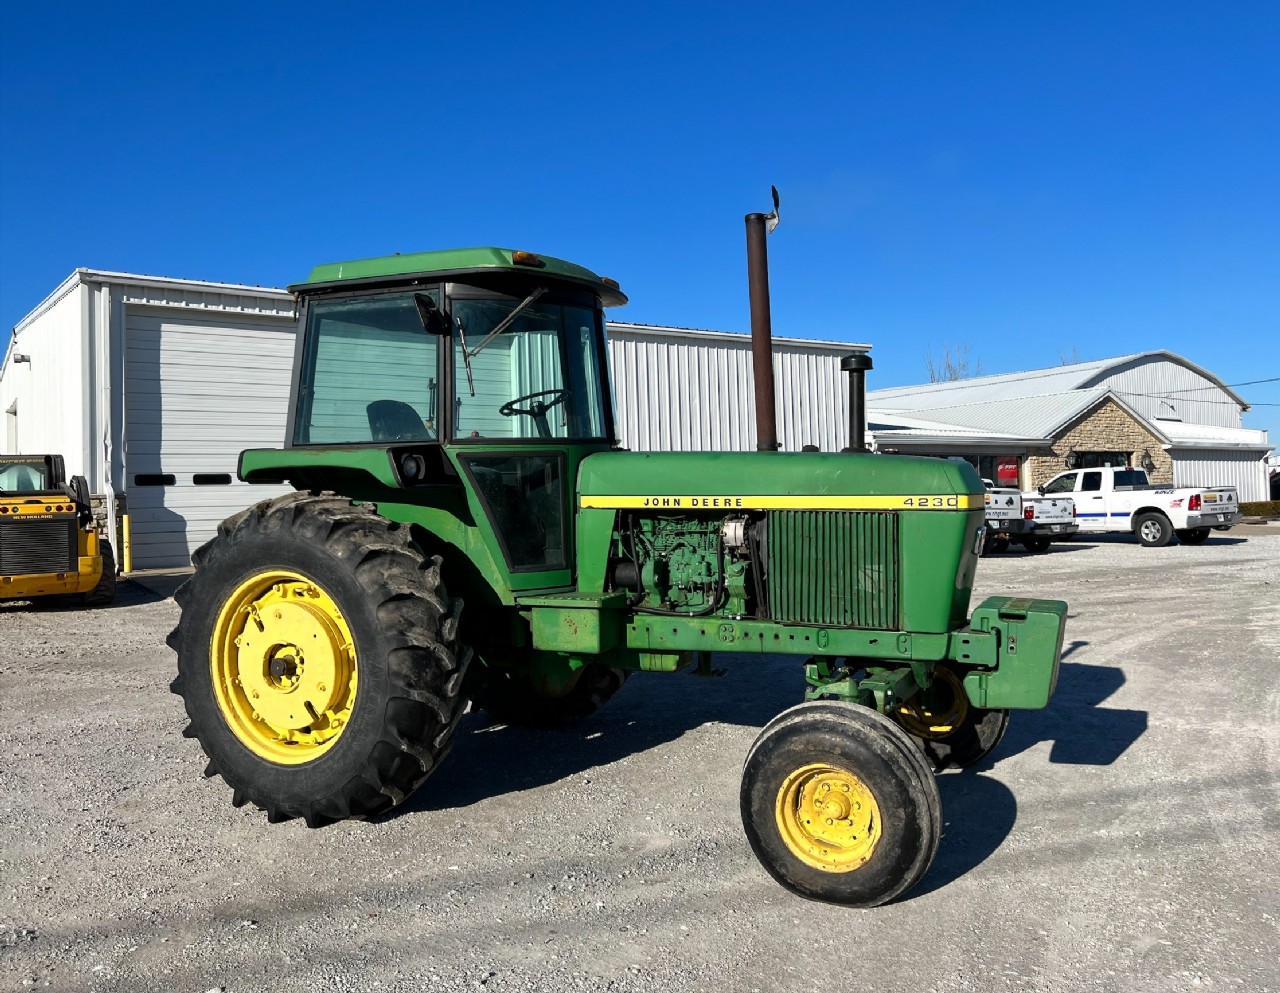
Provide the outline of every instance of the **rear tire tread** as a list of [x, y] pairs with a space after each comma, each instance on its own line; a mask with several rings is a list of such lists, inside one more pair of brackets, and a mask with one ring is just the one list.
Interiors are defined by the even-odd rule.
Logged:
[[[441, 618], [459, 616], [463, 601], [445, 597], [440, 580], [440, 556], [424, 557], [411, 542], [409, 529], [378, 516], [374, 504], [358, 504], [330, 493], [299, 492], [253, 506], [222, 523], [217, 537], [199, 548], [191, 558], [198, 572], [174, 594], [184, 614], [200, 588], [200, 570], [236, 557], [237, 546], [247, 539], [287, 530], [325, 548], [343, 562], [356, 583], [377, 606], [374, 611], [390, 643], [385, 667], [389, 684], [385, 713], [399, 715], [395, 722], [385, 719], [377, 741], [370, 750], [365, 770], [328, 794], [306, 802], [286, 804], [249, 784], [234, 784], [220, 768], [217, 773], [233, 788], [233, 804], [240, 806], [249, 799], [266, 812], [271, 823], [300, 817], [311, 827], [350, 817], [363, 819], [383, 813], [414, 791], [441, 762], [450, 748], [452, 733], [467, 706], [460, 688], [471, 653], [443, 636]], [[208, 667], [208, 648], [196, 645], [187, 656], [181, 624], [166, 640], [178, 653], [180, 670], [191, 665]], [[180, 672], [170, 688], [184, 698], [191, 723], [183, 735], [202, 739], [201, 715], [184, 696], [184, 675]], [[456, 635], [456, 621], [449, 630]]]

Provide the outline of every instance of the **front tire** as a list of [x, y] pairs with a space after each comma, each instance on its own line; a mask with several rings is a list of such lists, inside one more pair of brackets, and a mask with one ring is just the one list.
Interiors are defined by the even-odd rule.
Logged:
[[440, 578], [440, 557], [426, 558], [410, 539], [408, 529], [379, 516], [374, 507], [327, 494], [298, 493], [258, 504], [222, 523], [217, 536], [193, 555], [196, 573], [175, 595], [183, 615], [169, 642], [178, 653], [178, 676], [170, 687], [183, 698], [190, 722], [183, 735], [197, 738], [210, 760], [206, 775], [220, 774], [233, 791], [233, 804], [256, 803], [273, 822], [301, 816], [310, 827], [349, 817], [366, 818], [384, 813], [415, 790], [446, 756], [465, 703], [460, 691], [470, 652], [454, 644], [461, 601], [449, 599]]
[[983, 709], [972, 706], [964, 689], [961, 676], [948, 666], [939, 665], [935, 669], [932, 684], [896, 710], [892, 716], [912, 738], [938, 771], [948, 768], [966, 768], [986, 757], [997, 747], [1006, 732], [1010, 718], [1009, 709]]
[[1146, 513], [1138, 517], [1134, 524], [1134, 532], [1143, 546], [1148, 547], [1162, 547], [1168, 544], [1173, 536], [1173, 528], [1167, 517], [1159, 513]]
[[905, 893], [923, 877], [935, 856], [941, 832], [941, 807], [934, 776], [910, 738], [894, 723], [871, 709], [833, 701], [812, 701], [790, 708], [765, 726], [746, 758], [740, 796], [741, 815], [749, 842], [765, 870], [787, 889], [812, 899], [860, 907], [875, 907]]

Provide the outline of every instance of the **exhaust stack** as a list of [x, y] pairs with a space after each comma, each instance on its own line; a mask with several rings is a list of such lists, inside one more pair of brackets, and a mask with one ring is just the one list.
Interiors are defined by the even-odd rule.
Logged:
[[872, 359], [866, 352], [851, 353], [841, 360], [841, 370], [848, 372], [849, 382], [849, 439], [847, 453], [866, 453], [868, 448], [865, 442], [866, 411], [865, 386], [866, 372], [873, 367]]
[[776, 187], [771, 187], [774, 209], [770, 214], [750, 213], [745, 216], [755, 402], [758, 451], [776, 451], [778, 447], [771, 332], [771, 321], [766, 238], [779, 224], [779, 197]]

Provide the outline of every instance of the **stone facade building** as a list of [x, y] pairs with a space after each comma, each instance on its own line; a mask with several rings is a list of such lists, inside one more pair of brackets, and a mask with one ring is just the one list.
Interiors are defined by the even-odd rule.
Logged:
[[1146, 469], [1150, 482], [1173, 485], [1174, 479], [1174, 461], [1161, 440], [1146, 426], [1142, 420], [1111, 397], [1106, 397], [1094, 407], [1081, 415], [1054, 438], [1048, 452], [1044, 454], [1028, 454], [1026, 461], [1025, 484], [1029, 489], [1041, 485], [1075, 463], [1083, 452], [1106, 453], [1129, 464]]
[[1171, 352], [1154, 351], [1039, 370], [872, 391], [867, 397], [869, 430], [879, 450], [967, 459], [996, 484], [1031, 489], [1067, 469], [1126, 464], [1146, 470], [1152, 481], [1177, 485], [1235, 485], [1242, 501], [1267, 499], [1266, 459], [1272, 448], [1266, 432], [1242, 427], [1242, 415], [1250, 406], [1212, 373]]

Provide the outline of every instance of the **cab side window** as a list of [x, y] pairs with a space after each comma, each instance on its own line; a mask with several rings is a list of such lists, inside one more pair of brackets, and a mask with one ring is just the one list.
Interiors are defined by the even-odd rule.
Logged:
[[1102, 473], [1094, 471], [1086, 471], [1082, 475], [1081, 491], [1101, 491], [1102, 487]]
[[1074, 491], [1078, 474], [1073, 472], [1065, 474], [1053, 480], [1045, 486], [1044, 490], [1045, 494], [1067, 493]]

